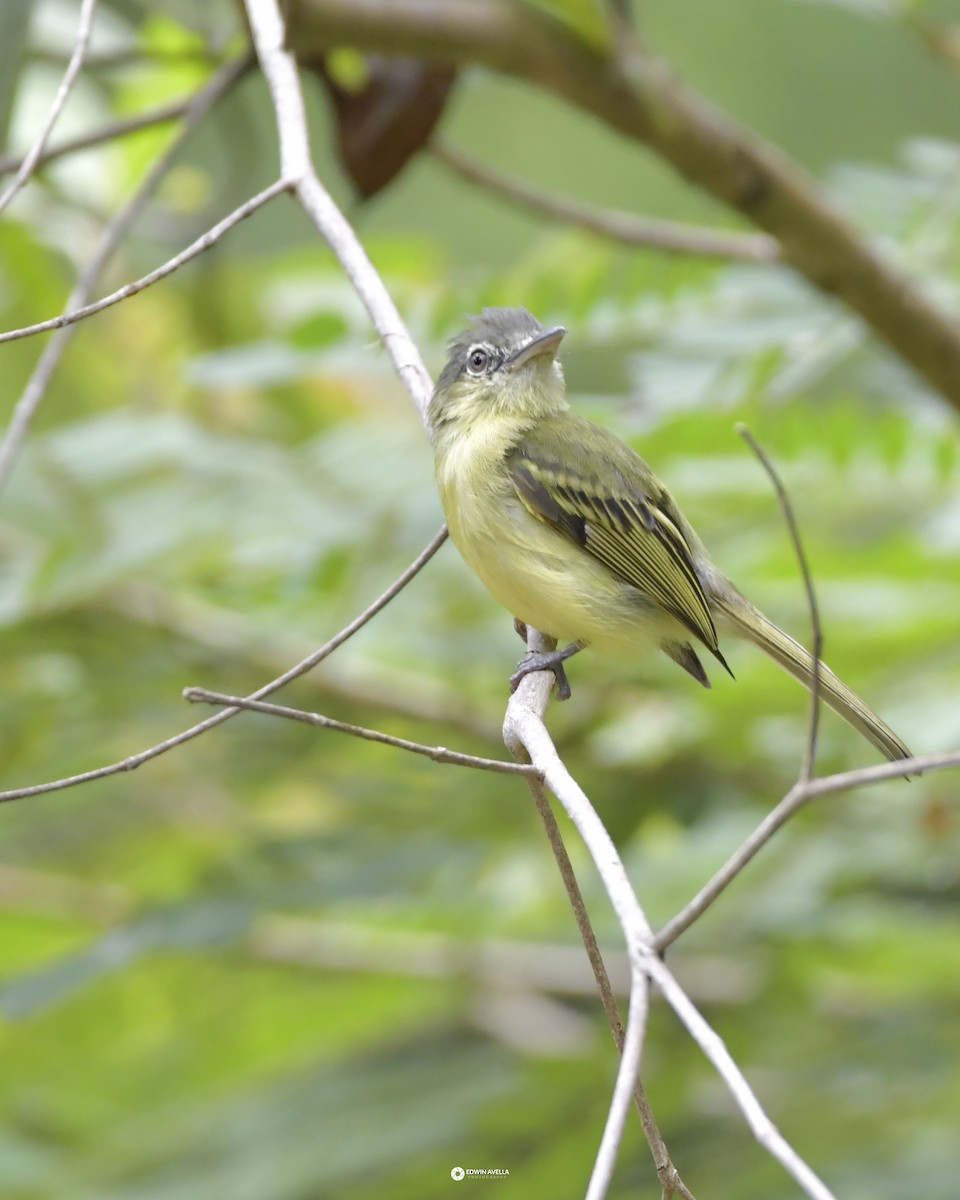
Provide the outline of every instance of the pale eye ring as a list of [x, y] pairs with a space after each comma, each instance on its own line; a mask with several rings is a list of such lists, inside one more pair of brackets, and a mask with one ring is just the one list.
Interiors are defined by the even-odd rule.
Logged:
[[467, 358], [467, 369], [470, 374], [475, 375], [482, 375], [488, 365], [489, 355], [486, 349], [480, 346], [475, 346], [470, 349]]

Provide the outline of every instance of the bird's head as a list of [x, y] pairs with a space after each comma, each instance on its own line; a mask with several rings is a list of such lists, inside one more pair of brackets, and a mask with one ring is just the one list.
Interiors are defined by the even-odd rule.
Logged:
[[488, 308], [472, 319], [469, 328], [451, 340], [449, 357], [441, 373], [430, 403], [429, 418], [433, 432], [466, 430], [480, 423], [505, 419], [513, 424], [534, 423], [537, 419], [566, 409], [564, 377], [555, 355], [566, 330], [561, 326], [545, 329], [525, 308]]

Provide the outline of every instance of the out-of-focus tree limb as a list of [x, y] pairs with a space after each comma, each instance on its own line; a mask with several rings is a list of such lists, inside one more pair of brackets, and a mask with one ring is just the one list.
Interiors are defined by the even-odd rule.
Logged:
[[606, 238], [630, 245], [641, 246], [671, 254], [687, 254], [750, 262], [770, 262], [779, 259], [780, 253], [776, 240], [764, 234], [718, 230], [591, 206], [566, 196], [560, 196], [482, 163], [448, 142], [437, 139], [430, 144], [429, 150], [439, 161], [466, 180], [530, 210], [581, 227]]
[[14, 178], [0, 194], [0, 213], [4, 210], [28, 180], [40, 159], [53, 128], [62, 112], [82, 67], [91, 36], [94, 16], [98, 0], [83, 0], [80, 11], [79, 26], [72, 53], [54, 100], [39, 133], [20, 166]]
[[437, 62], [482, 66], [537, 84], [654, 151], [691, 182], [778, 239], [784, 259], [820, 290], [835, 297], [860, 316], [956, 408], [960, 410], [960, 327], [906, 271], [885, 256], [842, 214], [802, 168], [774, 146], [735, 121], [674, 75], [668, 64], [648, 54], [635, 39], [605, 51], [580, 40], [572, 30], [534, 7], [503, 0], [290, 0], [287, 20], [289, 45], [297, 54], [313, 54], [344, 43], [366, 51], [402, 53]]

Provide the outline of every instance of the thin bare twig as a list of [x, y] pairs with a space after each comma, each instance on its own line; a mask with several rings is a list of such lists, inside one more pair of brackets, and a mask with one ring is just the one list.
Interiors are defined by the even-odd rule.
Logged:
[[123, 286], [102, 299], [79, 307], [71, 308], [61, 315], [32, 325], [0, 333], [0, 344], [55, 330], [65, 329], [143, 291], [173, 273], [181, 267], [213, 246], [228, 232], [268, 202], [290, 189], [279, 179], [246, 201], [169, 260], [142, 277]]
[[[399, 577], [370, 605], [324, 645], [290, 669], [253, 693], [248, 699], [260, 699], [276, 691], [292, 680], [305, 674], [351, 637], [379, 612], [412, 580], [441, 547], [448, 535], [445, 525]], [[79, 774], [46, 783], [0, 793], [0, 803], [61, 790], [94, 780], [135, 769], [145, 763], [219, 725], [243, 710], [237, 708], [224, 710], [173, 737], [118, 762]]]
[[762, 263], [776, 261], [781, 257], [777, 240], [765, 234], [726, 233], [667, 220], [640, 217], [626, 212], [598, 208], [568, 197], [561, 197], [517, 177], [491, 167], [447, 142], [434, 138], [429, 147], [434, 157], [466, 180], [536, 213], [575, 225], [620, 243], [672, 253]]
[[94, 16], [98, 0], [83, 0], [81, 7], [77, 33], [70, 59], [54, 100], [40, 133], [22, 163], [14, 178], [0, 196], [0, 214], [4, 210], [30, 177], [41, 157], [50, 134], [64, 107], [83, 64], [90, 38]]
[[[542, 721], [554, 678], [546, 671], [526, 676], [510, 701], [504, 723], [504, 740], [514, 756], [540, 768], [547, 786], [564, 807], [584, 841], [600, 875], [624, 933], [631, 964], [631, 1005], [644, 1000], [638, 990], [645, 975], [657, 984], [694, 1040], [722, 1077], [756, 1138], [798, 1183], [812, 1200], [834, 1200], [832, 1193], [774, 1126], [722, 1041], [705, 1020], [655, 952], [653, 935], [613, 842], [585, 794], [566, 769]], [[640, 1045], [633, 1045], [636, 1058], [623, 1057], [617, 1084], [628, 1071], [631, 1087], [638, 1070]], [[598, 1156], [593, 1179], [612, 1173], [612, 1160]], [[610, 1110], [608, 1129], [621, 1115]], [[605, 1135], [604, 1148], [612, 1148]]]
[[661, 954], [705, 912], [781, 827], [812, 798], [808, 791], [809, 783], [801, 782], [795, 785], [768, 814], [744, 842], [683, 909], [664, 925], [654, 939], [653, 945]]
[[[579, 884], [541, 778], [539, 774], [527, 780], [544, 827], [575, 917], [617, 1050], [623, 1055], [625, 1034], [617, 1000], [585, 904]], [[677, 1194], [683, 1200], [696, 1200], [685, 1184], [671, 1159], [639, 1074], [634, 1083], [633, 1098], [662, 1187], [662, 1200], [669, 1200]]]
[[705, 912], [783, 825], [804, 806], [812, 800], [831, 793], [846, 791], [884, 781], [960, 766], [960, 750], [937, 755], [920, 756], [822, 777], [798, 781], [726, 862], [682, 910], [663, 926], [654, 939], [654, 948], [662, 953]]
[[634, 1096], [645, 1037], [650, 995], [649, 977], [635, 965], [631, 973], [630, 999], [619, 1067], [603, 1133], [586, 1194], [586, 1200], [604, 1200], [610, 1188], [628, 1111]]
[[805, 797], [814, 798], [833, 793], [852, 790], [859, 787], [897, 778], [903, 778], [960, 766], [960, 750], [916, 757], [856, 769], [810, 780], [802, 786]]
[[[180, 119], [187, 113], [195, 97], [187, 96], [180, 99], [139, 114], [111, 122], [99, 129], [72, 138], [49, 148], [45, 148], [34, 165], [36, 169], [67, 156], [111, 142], [152, 127]], [[0, 175], [18, 170], [25, 160], [15, 155], [9, 154], [0, 156]], [[252, 50], [248, 50], [240, 59], [243, 70], [249, 70], [255, 60]], [[91, 67], [91, 59], [87, 58], [87, 67]]]
[[822, 631], [811, 574], [790, 502], [773, 464], [745, 426], [737, 425], [738, 432], [747, 442], [771, 478], [786, 521], [803, 576], [813, 631], [813, 649], [814, 667], [810, 723], [807, 746], [799, 781], [681, 911], [665, 924], [654, 940], [654, 945], [661, 953], [695, 922], [705, 912], [783, 825], [797, 812], [813, 799], [830, 793], [847, 790], [877, 782], [960, 765], [960, 752], [904, 759], [874, 767], [863, 768], [818, 779], [813, 774], [817, 740], [822, 642]]
[[[156, 160], [133, 195], [105, 229], [93, 257], [81, 274], [65, 306], [67, 314], [84, 306], [98, 277], [129, 231], [172, 166], [182, 146], [214, 105], [234, 84], [246, 68], [246, 56], [222, 68], [197, 94], [185, 114], [182, 129], [162, 156]], [[71, 336], [70, 323], [65, 320], [45, 348], [16, 406], [0, 447], [0, 491], [6, 484], [24, 437]]]
[[[35, 163], [34, 170], [63, 157], [110, 142], [147, 128], [177, 120], [185, 114], [191, 102], [191, 98], [187, 97], [134, 116], [117, 120], [95, 130], [64, 141], [52, 147], [45, 148]], [[25, 161], [23, 157], [11, 154], [0, 156], [0, 176], [20, 169]]]
[[323, 186], [312, 163], [304, 99], [294, 59], [286, 44], [286, 32], [276, 0], [245, 0], [253, 41], [274, 105], [280, 149], [282, 178], [292, 188], [306, 213], [332, 249], [367, 310], [373, 325], [392, 359], [399, 376], [425, 423], [432, 381], [392, 299], [348, 222]]
[[433, 747], [332, 718], [322, 714], [256, 700], [238, 697], [198, 687], [189, 687], [183, 690], [183, 698], [192, 703], [201, 703], [225, 706], [292, 720], [386, 745], [429, 758], [437, 763], [467, 767], [512, 775], [539, 776], [536, 769], [528, 765], [480, 757], [435, 746]]
[[802, 576], [812, 628], [812, 646], [813, 668], [808, 736], [800, 774], [801, 780], [808, 781], [813, 777], [815, 768], [821, 697], [821, 666], [823, 646], [822, 628], [812, 575], [803, 545], [797, 521], [787, 492], [772, 461], [745, 425], [739, 422], [736, 427], [738, 433], [747, 443], [767, 473], [774, 488], [790, 537]]
[[[142, 65], [198, 63], [218, 66], [223, 60], [223, 54], [214, 49], [203, 46], [196, 47], [170, 48], [155, 47], [148, 51], [137, 47], [108, 52], [88, 54], [85, 59], [85, 67], [88, 72], [103, 71]], [[67, 56], [38, 47], [29, 53], [28, 61], [63, 66]]]
[[786, 1140], [767, 1115], [720, 1037], [706, 1021], [660, 958], [655, 956], [649, 961], [648, 972], [680, 1020], [727, 1085], [758, 1142], [781, 1164], [812, 1200], [836, 1200], [835, 1195]]

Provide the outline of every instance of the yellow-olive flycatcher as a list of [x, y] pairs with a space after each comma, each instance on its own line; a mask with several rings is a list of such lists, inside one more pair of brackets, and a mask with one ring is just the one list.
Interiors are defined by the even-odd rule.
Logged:
[[[719, 647], [718, 631], [749, 640], [807, 687], [812, 685], [814, 660], [806, 650], [759, 611], [714, 564], [667, 489], [641, 457], [607, 430], [573, 413], [566, 398], [563, 373], [555, 354], [566, 331], [560, 327], [546, 329], [524, 308], [486, 309], [452, 344], [429, 407], [439, 490], [452, 541], [492, 594], [520, 621], [570, 644], [552, 653], [524, 658], [512, 683], [533, 670], [554, 669], [562, 697], [570, 694], [562, 663], [583, 646], [621, 655], [645, 647], [659, 648], [705, 687], [711, 686], [692, 643], [699, 643], [729, 670]], [[819, 672], [822, 699], [891, 760], [911, 756], [906, 744], [822, 663]]]

